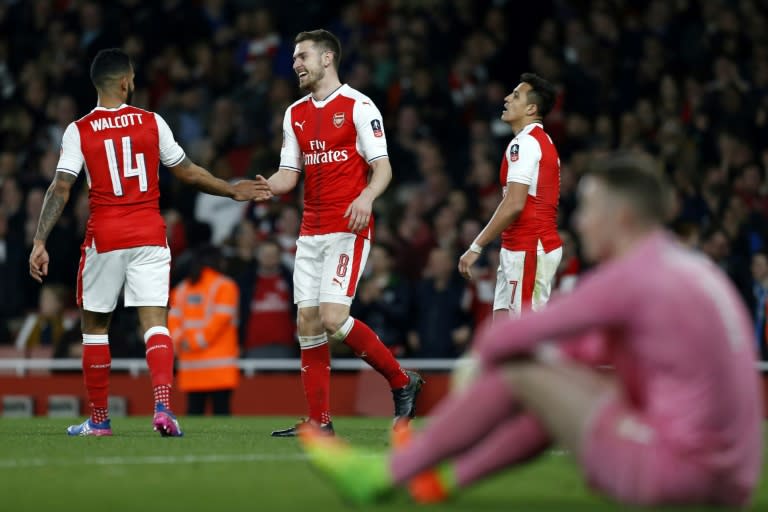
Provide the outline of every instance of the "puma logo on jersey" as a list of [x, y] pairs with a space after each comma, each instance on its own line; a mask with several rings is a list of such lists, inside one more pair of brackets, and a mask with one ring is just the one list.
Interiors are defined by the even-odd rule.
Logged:
[[341, 288], [343, 288], [343, 283], [339, 280], [337, 278], [333, 278], [333, 280], [332, 280], [334, 284], [339, 284], [337, 285]]
[[306, 120], [300, 123], [298, 122], [294, 122], [294, 125], [300, 128], [303, 133], [303, 127], [306, 121]]

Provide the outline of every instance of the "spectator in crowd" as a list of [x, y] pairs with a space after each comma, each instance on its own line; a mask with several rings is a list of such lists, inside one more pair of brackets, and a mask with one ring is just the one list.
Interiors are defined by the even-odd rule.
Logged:
[[413, 324], [408, 335], [408, 345], [413, 357], [432, 358], [455, 357], [463, 352], [471, 338], [472, 326], [469, 314], [469, 298], [464, 282], [455, 270], [454, 253], [448, 249], [438, 247], [431, 251], [423, 279], [417, 283], [413, 300], [412, 318]]
[[269, 239], [260, 243], [257, 249], [256, 261], [238, 279], [241, 291], [240, 304], [242, 351], [243, 356], [249, 358], [289, 358], [298, 356], [295, 328], [296, 309], [292, 299], [293, 287], [292, 277], [289, 271], [281, 262], [280, 246], [273, 240]]
[[[468, 218], [487, 222], [500, 200], [497, 181], [500, 152], [513, 134], [498, 118], [503, 96], [519, 73], [528, 69], [551, 79], [558, 92], [554, 107], [543, 123], [562, 155], [559, 229], [571, 229], [578, 181], [592, 161], [620, 147], [649, 154], [671, 179], [678, 204], [673, 223], [687, 243], [715, 257], [746, 290], [751, 257], [768, 246], [768, 45], [763, 38], [768, 9], [759, 2], [720, 2], [713, 0], [633, 2], [631, 8], [564, 0], [532, 8], [526, 27], [513, 33], [507, 23], [515, 14], [515, 2], [407, 2], [392, 0], [310, 3], [287, 0], [266, 0], [250, 8], [239, 2], [9, 2], [0, 16], [0, 209], [5, 211], [7, 238], [24, 237], [25, 205], [49, 167], [39, 163], [56, 156], [59, 135], [68, 122], [89, 112], [94, 100], [86, 70], [90, 57], [105, 45], [122, 45], [136, 62], [134, 105], [163, 113], [180, 140], [194, 141], [189, 154], [208, 166], [236, 176], [258, 174], [278, 166], [284, 110], [300, 96], [291, 67], [292, 34], [304, 28], [294, 15], [299, 5], [314, 24], [338, 30], [345, 44], [341, 78], [369, 95], [383, 111], [394, 178], [388, 194], [377, 201], [377, 231], [389, 235], [398, 273], [412, 283], [420, 282], [431, 248], [448, 243]], [[199, 244], [195, 192], [171, 180], [168, 170], [160, 168], [160, 182], [173, 256]], [[254, 222], [258, 238], [277, 238], [284, 262], [291, 269], [301, 191], [276, 202], [252, 207], [244, 214]], [[0, 316], [18, 326], [26, 309], [38, 305], [39, 287], [29, 287], [26, 297], [0, 298]], [[82, 214], [73, 205], [66, 210], [54, 235], [71, 250], [78, 250]], [[242, 216], [203, 215], [221, 246]], [[76, 269], [61, 268], [48, 281], [69, 284]], [[23, 263], [13, 263], [10, 253], [0, 265], [11, 265], [10, 277], [24, 274]], [[185, 28], [183, 34], [165, 29], [163, 19]], [[468, 199], [465, 211], [455, 199], [457, 191]], [[508, 48], [525, 48], [509, 61]], [[10, 343], [15, 333], [1, 334], [0, 342]], [[438, 211], [449, 202], [454, 214]]]
[[[469, 294], [470, 292], [470, 308], [472, 319], [474, 326], [479, 327], [483, 322], [492, 318], [497, 276], [497, 270], [500, 264], [500, 250], [497, 244], [491, 244], [484, 253], [485, 263], [480, 259], [477, 267], [473, 269], [473, 279], [467, 283]], [[470, 244], [474, 236], [468, 239]]]
[[214, 415], [229, 415], [231, 410], [231, 395], [239, 382], [237, 325], [238, 321], [239, 291], [235, 282], [220, 272], [221, 258], [219, 250], [212, 246], [203, 246], [197, 250], [191, 263], [189, 276], [172, 290], [168, 326], [177, 356], [177, 385], [180, 390], [187, 393], [188, 404], [187, 415], [201, 415], [205, 413], [206, 405], [210, 400]]
[[372, 247], [368, 262], [368, 269], [363, 277], [357, 299], [353, 304], [351, 314], [365, 322], [376, 332], [387, 347], [397, 356], [404, 356], [406, 345], [406, 334], [409, 320], [408, 315], [410, 308], [410, 291], [408, 282], [401, 276], [394, 272], [394, 256], [391, 247], [383, 244], [377, 244]]
[[729, 238], [723, 229], [718, 227], [713, 227], [703, 234], [701, 242], [701, 251], [708, 257], [724, 272], [732, 277], [734, 271], [731, 258], [731, 246]]
[[224, 272], [240, 284], [248, 273], [252, 273], [252, 269], [256, 262], [257, 248], [259, 243], [257, 229], [253, 222], [249, 220], [243, 220], [240, 224], [235, 227], [230, 240], [230, 245], [224, 247]]
[[24, 301], [20, 290], [27, 280], [25, 275], [19, 272], [26, 260], [26, 254], [22, 241], [10, 230], [8, 213], [0, 206], [0, 280], [1, 284], [0, 289], [0, 344], [11, 342], [11, 327], [10, 322], [15, 318], [21, 316], [24, 310]]
[[46, 284], [41, 288], [38, 312], [32, 312], [27, 315], [17, 335], [15, 345], [17, 349], [25, 354], [29, 355], [35, 352], [45, 353], [51, 357], [69, 357], [77, 354], [73, 351], [78, 349], [81, 341], [76, 310], [72, 309], [73, 315], [67, 315], [66, 307], [71, 306], [71, 291], [62, 285], [54, 284]]
[[555, 278], [554, 291], [557, 293], [569, 293], [576, 285], [581, 268], [581, 262], [576, 244], [576, 238], [573, 233], [567, 230], [561, 230], [559, 234], [563, 244], [563, 256], [558, 267]]
[[766, 322], [766, 314], [768, 311], [768, 255], [764, 252], [758, 252], [753, 255], [751, 265], [751, 293], [746, 294], [745, 298], [755, 323], [755, 329], [758, 351], [764, 358], [768, 358], [768, 325]]
[[296, 253], [296, 244], [300, 230], [301, 220], [298, 210], [295, 206], [289, 205], [285, 205], [281, 209], [275, 224], [275, 239], [279, 245], [281, 250], [281, 261], [288, 269], [293, 270]]

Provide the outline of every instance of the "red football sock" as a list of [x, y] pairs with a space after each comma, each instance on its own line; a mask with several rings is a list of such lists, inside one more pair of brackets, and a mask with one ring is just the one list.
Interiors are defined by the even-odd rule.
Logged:
[[83, 334], [83, 341], [82, 366], [89, 404], [92, 410], [91, 419], [92, 423], [101, 423], [108, 419], [108, 390], [111, 361], [110, 349], [107, 335], [91, 335]]
[[146, 358], [151, 378], [153, 389], [153, 398], [155, 403], [162, 403], [166, 408], [170, 408], [170, 391], [173, 380], [173, 365], [174, 359], [173, 344], [167, 329], [163, 327], [154, 327], [149, 329], [145, 335], [146, 347]]
[[344, 341], [356, 354], [388, 380], [391, 389], [398, 389], [407, 386], [409, 382], [409, 378], [391, 352], [383, 343], [373, 330], [364, 323], [351, 317], [354, 323], [344, 339]]
[[160, 403], [168, 409], [170, 409], [170, 399], [171, 385], [163, 384], [153, 387], [153, 399], [155, 404]]
[[309, 418], [321, 424], [330, 423], [330, 352], [328, 342], [324, 334], [320, 336], [300, 337], [300, 341], [307, 345], [317, 341], [321, 338], [325, 341], [318, 345], [306, 347], [302, 346], [301, 355], [301, 372], [303, 388], [309, 409]]

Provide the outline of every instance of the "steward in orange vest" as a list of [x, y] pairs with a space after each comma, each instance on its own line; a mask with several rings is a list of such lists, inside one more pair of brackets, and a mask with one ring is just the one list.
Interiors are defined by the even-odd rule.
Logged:
[[239, 383], [238, 352], [238, 318], [239, 290], [234, 281], [217, 270], [220, 256], [216, 248], [208, 246], [199, 251], [192, 265], [190, 275], [172, 290], [168, 325], [178, 359], [177, 382], [179, 389], [188, 393], [188, 415], [203, 414], [208, 396], [212, 398], [214, 414], [229, 415], [231, 394]]

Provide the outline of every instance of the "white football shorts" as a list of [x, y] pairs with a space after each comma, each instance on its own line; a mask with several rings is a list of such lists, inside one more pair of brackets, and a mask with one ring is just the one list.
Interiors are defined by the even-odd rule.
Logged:
[[552, 288], [556, 273], [562, 258], [562, 247], [553, 250], [548, 253], [540, 252], [537, 257], [536, 279], [532, 305], [534, 311], [539, 311], [546, 305], [550, 298]]
[[158, 246], [141, 246], [133, 248], [121, 249], [100, 253], [93, 247], [81, 248], [81, 256], [78, 274], [77, 291], [77, 304], [87, 311], [105, 313], [112, 312], [116, 307], [120, 291], [124, 289], [124, 302], [127, 307], [144, 306], [155, 306], [164, 307], [168, 305], [171, 257], [169, 248]]
[[500, 252], [500, 264], [497, 274], [497, 280], [493, 310], [508, 310], [511, 316], [518, 316], [524, 307], [537, 311], [543, 308], [550, 298], [553, 281], [562, 256], [562, 247], [548, 252], [538, 254], [534, 251], [513, 251], [502, 248]]
[[500, 263], [497, 273], [497, 278], [493, 310], [508, 310], [511, 315], [519, 315], [524, 306], [530, 308], [535, 283], [537, 259], [535, 251], [514, 251], [503, 248], [500, 251]]
[[300, 307], [315, 307], [322, 303], [334, 303], [351, 305], [370, 250], [370, 240], [353, 233], [332, 233], [323, 235], [303, 236], [298, 237], [294, 271], [294, 302]]

